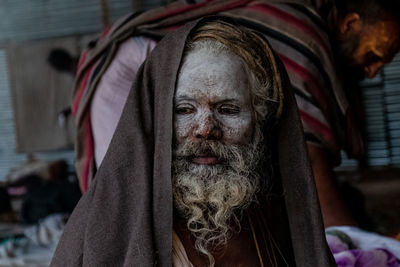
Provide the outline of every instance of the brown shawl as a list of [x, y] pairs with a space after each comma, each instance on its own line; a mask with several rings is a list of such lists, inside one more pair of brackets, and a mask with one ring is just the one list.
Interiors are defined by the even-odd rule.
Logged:
[[[92, 185], [80, 201], [68, 223], [54, 256], [51, 266], [171, 266], [173, 215], [171, 173], [173, 122], [173, 99], [177, 75], [181, 60], [185, 42], [188, 36], [197, 25], [213, 18], [206, 18], [188, 24], [166, 36], [159, 44], [141, 67], [127, 101], [119, 123], [108, 151]], [[276, 177], [283, 188], [282, 202], [286, 207], [289, 228], [296, 266], [336, 266], [326, 243], [313, 176], [307, 156], [303, 133], [297, 109], [287, 75], [276, 55], [272, 54], [271, 64], [276, 63], [278, 70], [273, 79], [277, 91], [282, 91], [285, 99], [283, 112], [276, 132], [278, 152], [275, 157], [279, 164], [280, 176]]]

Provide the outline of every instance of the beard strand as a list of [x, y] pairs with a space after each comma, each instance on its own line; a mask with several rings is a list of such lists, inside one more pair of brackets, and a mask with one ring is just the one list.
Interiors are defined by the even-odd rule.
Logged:
[[[260, 178], [258, 170], [261, 154], [259, 144], [241, 145], [225, 145], [213, 140], [200, 143], [187, 143], [178, 145], [174, 151], [173, 170], [174, 206], [180, 217], [186, 220], [188, 229], [195, 238], [195, 248], [208, 257], [211, 266], [215, 263], [211, 253], [216, 250], [225, 246], [232, 233], [240, 229], [239, 219], [242, 213], [256, 198], [256, 194], [259, 189]], [[200, 165], [192, 163], [190, 158], [194, 156], [200, 156], [205, 154], [216, 156], [222, 164], [212, 165]]]

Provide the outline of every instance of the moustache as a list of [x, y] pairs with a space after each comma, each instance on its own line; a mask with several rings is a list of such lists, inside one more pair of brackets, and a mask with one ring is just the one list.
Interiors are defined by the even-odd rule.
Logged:
[[188, 142], [176, 145], [174, 150], [173, 155], [175, 159], [190, 159], [196, 157], [202, 157], [206, 156], [210, 157], [214, 157], [221, 161], [225, 161], [237, 155], [239, 151], [243, 150], [243, 145], [231, 145], [233, 144], [227, 145], [222, 143], [218, 141], [206, 141], [204, 142]]

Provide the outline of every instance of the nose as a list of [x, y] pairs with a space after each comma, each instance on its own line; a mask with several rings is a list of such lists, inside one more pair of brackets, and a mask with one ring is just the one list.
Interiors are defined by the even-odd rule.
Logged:
[[206, 114], [202, 114], [197, 120], [197, 126], [194, 131], [194, 137], [198, 139], [213, 140], [219, 140], [222, 136], [222, 132], [218, 122], [217, 122], [212, 113], [213, 112], [207, 112]]
[[376, 76], [383, 65], [383, 63], [381, 62], [377, 62], [366, 66], [364, 69], [364, 70], [366, 77], [370, 78], [370, 79], [375, 77]]

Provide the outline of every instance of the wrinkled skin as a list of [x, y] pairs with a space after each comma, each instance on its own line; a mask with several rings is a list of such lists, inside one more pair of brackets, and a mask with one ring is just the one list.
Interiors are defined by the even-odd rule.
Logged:
[[[238, 56], [228, 52], [217, 55], [213, 55], [202, 49], [203, 50], [194, 51], [187, 56], [180, 73], [176, 90], [175, 101], [175, 134], [176, 142], [190, 141], [197, 142], [205, 140], [218, 140], [225, 144], [248, 144], [252, 139], [253, 135], [254, 121], [248, 87], [249, 82], [243, 66]], [[204, 157], [195, 158], [193, 161], [199, 164], [213, 164], [217, 163], [217, 159], [204, 155]]]
[[[217, 53], [213, 53], [204, 48], [192, 50], [185, 58], [179, 74], [174, 101], [174, 123], [175, 145], [181, 145], [190, 142], [194, 143], [219, 142], [227, 146], [232, 145], [248, 145], [253, 142], [255, 123], [250, 95], [248, 75], [240, 58], [233, 53], [225, 51]], [[230, 237], [222, 252], [212, 252], [212, 258], [215, 262], [215, 266], [260, 266], [256, 250], [247, 221], [241, 221], [242, 230]], [[183, 243], [189, 259], [194, 266], [205, 266], [207, 259], [196, 250], [193, 237], [189, 231], [184, 220], [174, 221], [174, 228]], [[206, 151], [186, 158], [192, 164], [194, 169], [213, 168], [225, 164], [223, 160], [210, 151]], [[225, 180], [229, 181], [232, 177], [228, 175]], [[229, 224], [230, 215], [225, 223]], [[252, 199], [248, 197], [242, 199]]]

